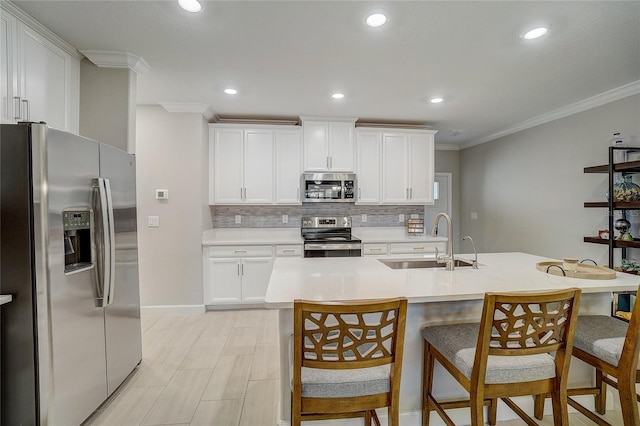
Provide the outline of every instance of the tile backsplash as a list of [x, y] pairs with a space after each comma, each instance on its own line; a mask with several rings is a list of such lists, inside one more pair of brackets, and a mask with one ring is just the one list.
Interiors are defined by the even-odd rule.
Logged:
[[[416, 214], [420, 218], [424, 218], [424, 206], [408, 205], [388, 206], [319, 203], [311, 205], [289, 206], [259, 206], [211, 205], [210, 209], [214, 228], [235, 228], [259, 227], [274, 228], [279, 227], [300, 228], [302, 216], [352, 216], [353, 226], [387, 227], [396, 226], [404, 226], [405, 222], [399, 222], [399, 215], [403, 213], [405, 220]], [[362, 222], [362, 214], [367, 214], [367, 222]], [[236, 215], [240, 216], [241, 223], [236, 224]], [[287, 215], [288, 223], [283, 223], [283, 215]]]

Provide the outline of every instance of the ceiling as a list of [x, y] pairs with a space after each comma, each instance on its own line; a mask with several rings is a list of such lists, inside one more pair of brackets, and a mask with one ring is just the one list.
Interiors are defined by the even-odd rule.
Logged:
[[[437, 130], [436, 141], [439, 145], [471, 146], [581, 108], [605, 92], [614, 97], [640, 92], [640, 1], [631, 1], [291, 1], [202, 1], [202, 12], [194, 14], [181, 10], [175, 1], [77, 1], [28, 1], [13, 2], [77, 49], [127, 52], [145, 59], [151, 70], [138, 74], [137, 101], [139, 105], [167, 103], [206, 104], [219, 117], [291, 117], [306, 116], [355, 117], [368, 122], [426, 124]], [[364, 24], [365, 17], [373, 10], [384, 11], [389, 20], [382, 27], [372, 28]], [[526, 30], [543, 23], [550, 31], [540, 39], [528, 41], [521, 37]], [[427, 102], [432, 96], [442, 96], [446, 100], [438, 105]], [[222, 91], [230, 86], [238, 90], [238, 95], [227, 95]], [[342, 100], [331, 99], [333, 92], [345, 93]]]

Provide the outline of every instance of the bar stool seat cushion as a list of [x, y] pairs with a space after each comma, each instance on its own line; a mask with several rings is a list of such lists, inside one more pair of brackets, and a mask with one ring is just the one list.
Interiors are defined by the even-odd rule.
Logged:
[[609, 316], [601, 315], [579, 315], [577, 325], [574, 337], [574, 347], [582, 350], [614, 366], [618, 366], [628, 327], [627, 323], [618, 319]]
[[[446, 358], [470, 380], [474, 362], [479, 329], [479, 323], [460, 324], [433, 326], [423, 328], [423, 337], [439, 352]], [[485, 383], [491, 384], [527, 382], [531, 381], [547, 379], [555, 377], [555, 365], [553, 357], [546, 353], [542, 354], [521, 356], [488, 356]]]
[[[301, 367], [302, 397], [315, 398], [339, 398], [372, 395], [390, 392], [390, 364], [375, 367], [339, 370]], [[293, 389], [293, 335], [290, 335], [289, 344], [289, 351], [290, 385]]]

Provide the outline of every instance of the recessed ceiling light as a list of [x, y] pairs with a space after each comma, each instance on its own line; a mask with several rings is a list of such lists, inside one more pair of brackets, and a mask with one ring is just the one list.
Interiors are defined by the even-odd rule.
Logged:
[[202, 8], [201, 4], [196, 0], [178, 0], [178, 3], [180, 7], [186, 11], [191, 12], [199, 12]]
[[545, 27], [540, 27], [532, 29], [524, 34], [524, 39], [529, 40], [535, 39], [540, 37], [547, 33], [548, 29]]
[[372, 27], [378, 27], [386, 23], [387, 19], [387, 17], [383, 14], [379, 13], [376, 13], [369, 15], [366, 20], [367, 25], [371, 26]]
[[444, 101], [444, 98], [440, 97], [434, 97], [430, 99], [430, 102], [434, 104], [440, 103]]
[[229, 89], [225, 89], [224, 91], [226, 94], [233, 95], [237, 94], [237, 90], [236, 89], [228, 88]]
[[344, 94], [340, 93], [335, 93], [331, 95], [332, 97], [332, 98], [336, 99], [340, 99], [344, 98]]

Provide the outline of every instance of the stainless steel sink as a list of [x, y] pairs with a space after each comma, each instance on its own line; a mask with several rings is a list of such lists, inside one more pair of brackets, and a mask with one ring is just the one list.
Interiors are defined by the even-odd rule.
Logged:
[[[438, 263], [435, 259], [427, 260], [423, 259], [409, 260], [396, 260], [378, 259], [380, 262], [393, 269], [403, 269], [426, 268], [445, 268], [445, 265], [442, 263]], [[472, 267], [472, 262], [461, 259], [454, 259], [454, 265], [456, 268], [461, 267]]]

